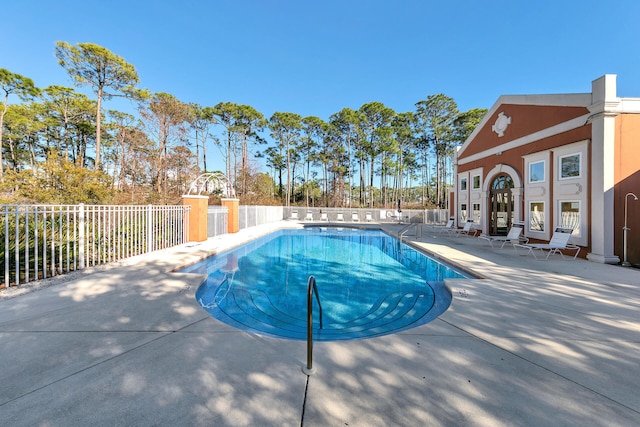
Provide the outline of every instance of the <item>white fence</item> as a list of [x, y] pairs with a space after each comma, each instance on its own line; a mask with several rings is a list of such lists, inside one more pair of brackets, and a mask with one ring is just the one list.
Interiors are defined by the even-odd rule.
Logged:
[[[241, 205], [238, 212], [239, 218], [239, 228], [243, 229], [263, 224], [280, 221], [284, 218], [284, 208], [281, 206], [265, 206]], [[208, 206], [208, 237], [213, 237], [227, 233], [228, 215], [228, 211], [226, 207], [216, 206]]]
[[5, 287], [58, 275], [98, 264], [110, 262], [188, 242], [189, 207], [180, 206], [133, 206], [81, 205], [0, 205], [1, 228], [0, 233], [0, 254], [2, 261], [0, 268], [0, 276]]
[[[184, 206], [139, 206], [81, 205], [0, 205], [0, 276], [5, 287], [42, 279], [100, 264], [107, 263], [188, 242], [189, 208]], [[408, 222], [434, 224], [444, 224], [449, 216], [448, 210], [405, 210], [399, 211], [380, 209], [313, 208], [270, 206], [239, 206], [239, 225], [241, 229], [290, 218], [293, 211], [298, 212], [298, 218], [320, 220], [323, 213], [329, 221], [335, 221], [341, 212], [346, 222], [357, 220], [363, 222], [369, 219], [373, 222]], [[208, 238], [227, 233], [228, 217], [227, 207], [209, 206], [208, 211]]]
[[402, 221], [408, 223], [441, 224], [445, 224], [450, 216], [449, 211], [445, 209], [404, 209], [400, 211], [393, 209], [383, 209], [379, 208], [375, 209], [359, 208], [320, 208], [288, 207], [284, 209], [284, 219], [290, 219], [294, 217], [292, 213], [296, 213], [296, 217], [301, 220], [326, 220], [330, 222], [342, 221], [351, 222], [363, 222], [368, 221], [385, 223]]

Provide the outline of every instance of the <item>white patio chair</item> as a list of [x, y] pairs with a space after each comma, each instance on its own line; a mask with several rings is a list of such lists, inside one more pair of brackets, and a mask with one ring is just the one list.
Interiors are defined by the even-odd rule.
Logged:
[[344, 214], [341, 212], [337, 214], [336, 222], [337, 221], [344, 222]]
[[455, 219], [454, 217], [450, 217], [446, 224], [444, 226], [442, 225], [433, 225], [430, 227], [432, 231], [437, 231], [440, 233], [447, 233], [454, 232], [455, 230]]
[[299, 219], [298, 214], [298, 212], [297, 211], [293, 211], [292, 210], [291, 215], [289, 219], [292, 220], [297, 220]]
[[528, 239], [522, 235], [524, 228], [524, 222], [514, 222], [506, 236], [492, 236], [483, 234], [477, 237], [480, 239], [487, 240], [493, 248], [493, 242], [501, 242], [500, 248], [503, 248], [507, 243], [514, 244], [526, 244], [528, 241]]
[[552, 238], [548, 244], [513, 244], [517, 252], [520, 247], [527, 251], [524, 255], [532, 254], [537, 260], [536, 251], [539, 250], [544, 255], [546, 250], [545, 260], [549, 259], [550, 255], [556, 253], [560, 254], [563, 259], [564, 257], [563, 250], [574, 250], [576, 251], [573, 259], [577, 258], [580, 251], [580, 247], [569, 243], [573, 230], [572, 228], [557, 227], [554, 232]]
[[328, 214], [326, 213], [321, 213], [320, 220], [321, 221], [328, 221]]
[[308, 211], [305, 217], [305, 221], [306, 220], [312, 221], [313, 219], [313, 215], [312, 211]]
[[464, 234], [469, 236], [473, 234], [475, 236], [478, 231], [479, 230], [475, 227], [475, 223], [473, 219], [468, 219], [462, 229], [453, 229], [452, 232], [456, 235], [454, 236], [458, 237]]
[[351, 220], [354, 222], [359, 222], [359, 217], [357, 212], [352, 212]]
[[372, 216], [371, 212], [366, 212], [365, 217], [366, 222], [372, 222]]

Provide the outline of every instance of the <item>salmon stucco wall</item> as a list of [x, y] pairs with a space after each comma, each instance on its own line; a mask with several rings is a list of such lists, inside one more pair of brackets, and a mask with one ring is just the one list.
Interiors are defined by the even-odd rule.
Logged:
[[640, 114], [620, 114], [616, 119], [615, 151], [614, 155], [615, 167], [614, 178], [615, 182], [614, 193], [616, 210], [615, 211], [615, 248], [621, 259], [623, 258], [623, 230], [625, 218], [624, 207], [626, 198], [627, 206], [627, 225], [630, 229], [627, 233], [627, 252], [628, 260], [631, 264], [640, 265], [640, 200], [636, 201], [632, 196], [626, 197], [627, 193], [633, 193], [640, 198]]

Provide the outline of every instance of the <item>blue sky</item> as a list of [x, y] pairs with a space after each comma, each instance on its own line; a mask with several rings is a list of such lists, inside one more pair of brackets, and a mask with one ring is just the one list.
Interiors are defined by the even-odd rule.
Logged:
[[[10, 1], [2, 6], [0, 66], [33, 79], [39, 88], [54, 84], [72, 86], [68, 76], [54, 58], [54, 43], [59, 40], [71, 43], [91, 42], [105, 47], [135, 66], [141, 79], [140, 86], [155, 92], [168, 92], [183, 101], [212, 106], [221, 101], [249, 104], [269, 118], [276, 111], [294, 112], [304, 116], [314, 115], [324, 119], [346, 106], [357, 109], [366, 102], [379, 101], [399, 112], [414, 111], [414, 104], [432, 94], [443, 93], [453, 98], [462, 112], [474, 108], [490, 108], [500, 95], [590, 92], [591, 81], [606, 73], [618, 74], [618, 96], [640, 97], [640, 2], [636, 0], [505, 1], [351, 0], [276, 0], [182, 1], [112, 0], [107, 2], [62, 0], [50, 1]], [[108, 101], [105, 108], [123, 108]]]

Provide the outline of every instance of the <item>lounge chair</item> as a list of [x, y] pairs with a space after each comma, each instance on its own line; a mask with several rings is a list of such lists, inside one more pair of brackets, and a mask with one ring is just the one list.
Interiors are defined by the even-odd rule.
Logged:
[[400, 222], [402, 222], [403, 218], [402, 216], [402, 212], [400, 211], [394, 210], [396, 211], [387, 211], [386, 214], [387, 218], [393, 220]]
[[309, 220], [312, 221], [313, 219], [313, 215], [312, 211], [308, 211], [306, 215], [305, 220]]
[[431, 227], [433, 231], [437, 231], [440, 233], [447, 233], [454, 232], [455, 230], [454, 226], [455, 222], [455, 218], [454, 217], [450, 217], [447, 223], [443, 226], [439, 225], [433, 226]]
[[524, 222], [514, 222], [506, 236], [491, 236], [483, 234], [477, 237], [480, 239], [487, 240], [493, 248], [494, 242], [501, 242], [500, 248], [503, 248], [507, 243], [514, 244], [526, 244], [529, 240], [523, 236]]
[[328, 221], [328, 214], [326, 213], [321, 213], [320, 220], [321, 221]]
[[371, 212], [366, 212], [365, 217], [366, 222], [372, 222], [372, 216]]
[[337, 216], [336, 221], [339, 221], [344, 222], [344, 216], [342, 212], [338, 213]]
[[464, 229], [453, 229], [452, 232], [455, 233], [455, 236], [458, 237], [464, 234], [468, 235], [468, 236], [472, 234], [475, 236], [479, 229], [475, 228], [475, 223], [473, 219], [468, 219], [465, 224], [463, 228]]
[[359, 222], [359, 217], [357, 212], [352, 212], [352, 215], [351, 220], [354, 222]]
[[563, 250], [576, 250], [573, 260], [577, 257], [580, 251], [580, 247], [569, 243], [573, 230], [572, 228], [557, 227], [554, 232], [552, 238], [548, 244], [513, 244], [517, 251], [519, 247], [524, 249], [527, 251], [525, 255], [532, 254], [537, 260], [536, 250], [539, 250], [544, 255], [545, 251], [547, 252], [545, 258], [543, 259], [548, 260], [551, 254], [558, 253], [564, 258]]
[[297, 220], [299, 219], [298, 214], [298, 212], [297, 211], [293, 211], [292, 210], [291, 215], [289, 219], [292, 220]]

